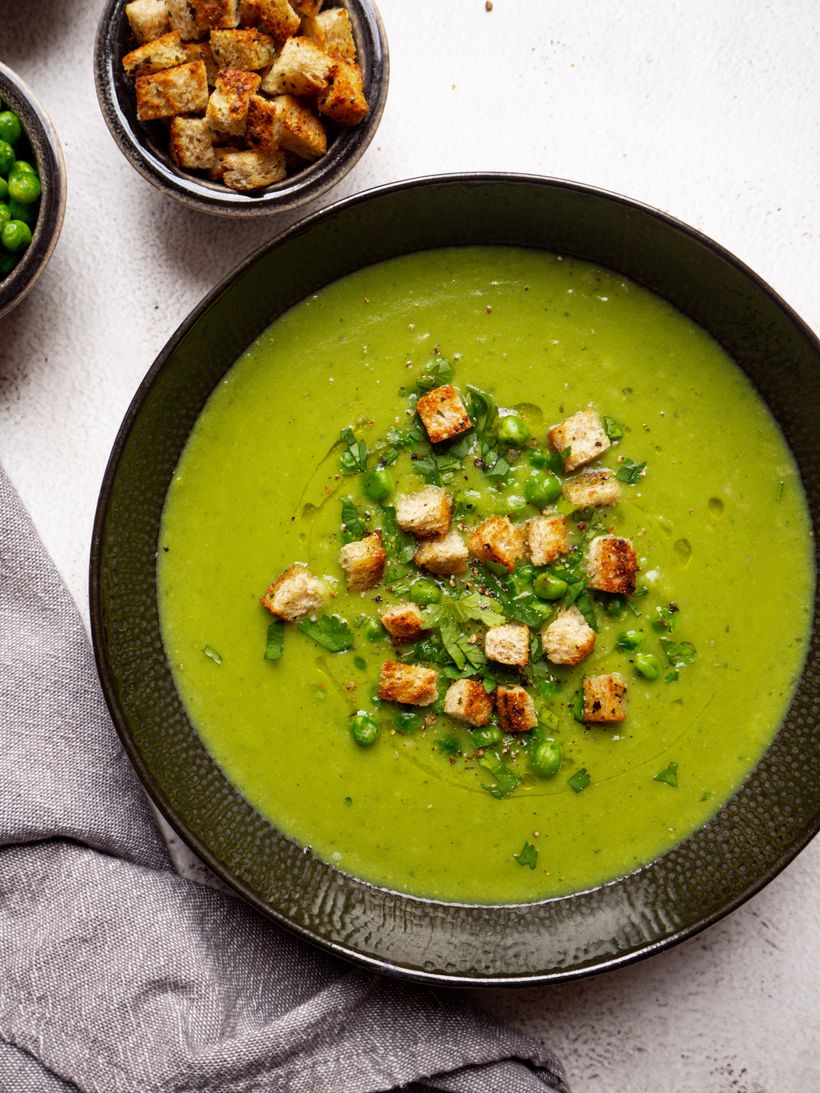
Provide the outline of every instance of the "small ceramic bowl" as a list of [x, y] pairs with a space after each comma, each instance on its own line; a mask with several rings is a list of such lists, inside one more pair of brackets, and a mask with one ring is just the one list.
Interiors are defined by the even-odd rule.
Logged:
[[61, 231], [66, 203], [66, 168], [58, 136], [47, 114], [31, 90], [11, 69], [0, 63], [0, 97], [4, 109], [11, 108], [19, 117], [40, 177], [42, 192], [38, 217], [33, 230], [32, 240], [18, 264], [8, 276], [0, 279], [0, 317], [7, 313], [23, 299], [34, 286], [50, 260]]
[[291, 210], [319, 196], [342, 179], [365, 152], [378, 126], [384, 109], [389, 77], [389, 58], [385, 31], [377, 8], [368, 0], [333, 0], [332, 5], [346, 8], [351, 18], [369, 111], [367, 118], [353, 128], [341, 130], [330, 143], [326, 154], [322, 158], [258, 193], [242, 194], [199, 173], [182, 170], [169, 156], [167, 130], [160, 122], [142, 123], [137, 119], [134, 83], [122, 70], [122, 57], [136, 46], [125, 13], [125, 0], [106, 0], [98, 25], [94, 61], [96, 89], [103, 116], [117, 144], [132, 166], [155, 187], [191, 208], [220, 215], [249, 217]]

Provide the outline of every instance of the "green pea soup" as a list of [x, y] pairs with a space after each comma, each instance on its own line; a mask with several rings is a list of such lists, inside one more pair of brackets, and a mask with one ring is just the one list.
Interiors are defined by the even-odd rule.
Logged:
[[[487, 903], [527, 901], [588, 889], [646, 865], [705, 823], [753, 768], [785, 715], [807, 648], [814, 573], [806, 505], [795, 463], [773, 419], [741, 371], [705, 332], [664, 301], [611, 271], [535, 250], [470, 247], [420, 253], [371, 266], [322, 289], [275, 321], [244, 354], [213, 393], [190, 436], [168, 492], [159, 538], [158, 595], [164, 644], [183, 704], [218, 765], [254, 806], [283, 832], [338, 868], [376, 884], [430, 898]], [[427, 708], [411, 719], [373, 698], [382, 662], [397, 655], [378, 627], [369, 624], [385, 606], [408, 598], [387, 581], [368, 593], [347, 592], [339, 566], [341, 498], [350, 496], [366, 511], [361, 475], [339, 475], [339, 430], [350, 425], [370, 444], [411, 420], [415, 380], [439, 353], [453, 363], [455, 386], [478, 385], [521, 416], [543, 449], [547, 427], [590, 405], [620, 424], [624, 436], [595, 464], [620, 469], [627, 459], [647, 467], [604, 518], [614, 533], [632, 538], [639, 556], [641, 596], [618, 618], [596, 605], [598, 631], [594, 653], [576, 669], [558, 669], [556, 693], [540, 705], [561, 756], [560, 769], [543, 777], [519, 756], [516, 791], [503, 798], [468, 729]], [[296, 560], [332, 582], [336, 595], [328, 610], [349, 621], [354, 647], [332, 654], [289, 624], [279, 660], [264, 660], [268, 616], [258, 598], [276, 576]], [[524, 457], [494, 486], [469, 458], [444, 485], [471, 507], [466, 523], [500, 511], [522, 521], [538, 512], [524, 494], [531, 467]], [[628, 684], [628, 716], [622, 723], [587, 727], [575, 720], [572, 706], [583, 676], [618, 671]], [[354, 712], [369, 712], [382, 728], [376, 744], [361, 748], [349, 732]], [[397, 490], [411, 492], [425, 485], [406, 453], [389, 468]], [[695, 647], [694, 662], [676, 669], [660, 639], [665, 636]], [[641, 674], [639, 654], [654, 656], [662, 671], [656, 680]], [[640, 649], [625, 648], [618, 638], [627, 630], [642, 631]], [[675, 632], [666, 635], [655, 626], [672, 603]]]

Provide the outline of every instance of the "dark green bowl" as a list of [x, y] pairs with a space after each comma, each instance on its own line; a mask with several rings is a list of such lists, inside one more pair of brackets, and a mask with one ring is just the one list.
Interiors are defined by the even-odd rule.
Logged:
[[758, 277], [710, 240], [666, 216], [622, 198], [583, 186], [526, 176], [462, 175], [407, 182], [359, 195], [306, 220], [249, 258], [195, 309], [155, 361], [125, 417], [104, 479], [94, 530], [91, 564], [91, 616], [99, 671], [109, 705], [126, 749], [153, 799], [177, 831], [214, 871], [263, 913], [335, 953], [384, 970], [452, 984], [524, 984], [575, 977], [628, 963], [684, 939], [730, 911], [776, 875], [816, 832], [820, 815], [820, 753], [817, 746], [818, 648], [816, 632], [803, 676], [785, 721], [755, 771], [716, 816], [683, 843], [650, 865], [620, 880], [573, 896], [520, 905], [482, 906], [430, 901], [386, 891], [348, 876], [303, 852], [253, 809], [218, 769], [185, 715], [163, 650], [156, 603], [155, 564], [159, 521], [168, 484], [187, 438], [210, 392], [252, 340], [285, 309], [340, 276], [387, 257], [450, 244], [515, 244], [557, 251], [609, 267], [656, 291], [710, 332], [746, 372], [775, 415], [794, 453], [815, 515], [819, 489], [816, 427], [820, 409], [820, 344], [806, 326]]

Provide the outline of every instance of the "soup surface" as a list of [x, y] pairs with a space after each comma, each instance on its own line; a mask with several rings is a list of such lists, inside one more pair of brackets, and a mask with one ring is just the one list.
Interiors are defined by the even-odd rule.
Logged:
[[[282, 831], [340, 869], [380, 885], [428, 897], [477, 902], [525, 901], [589, 888], [647, 864], [704, 823], [751, 770], [781, 720], [805, 658], [813, 577], [809, 524], [796, 467], [776, 425], [742, 373], [705, 332], [657, 297], [614, 273], [541, 252], [509, 248], [458, 248], [416, 254], [371, 267], [336, 282], [280, 317], [239, 360], [214, 392], [191, 435], [168, 494], [158, 550], [159, 603], [165, 646], [183, 702], [215, 760], [249, 800]], [[578, 667], [546, 669], [532, 690], [545, 733], [564, 755], [558, 773], [545, 779], [530, 768], [524, 738], [481, 750], [469, 728], [442, 715], [440, 705], [412, 711], [374, 700], [382, 662], [400, 656], [377, 624], [380, 609], [406, 598], [413, 564], [392, 570], [372, 592], [347, 592], [339, 563], [342, 498], [369, 512], [360, 474], [342, 474], [340, 430], [352, 426], [374, 467], [382, 437], [411, 423], [417, 381], [443, 358], [451, 363], [455, 387], [477, 386], [523, 419], [543, 452], [548, 427], [591, 405], [624, 433], [594, 466], [640, 468], [622, 480], [620, 504], [602, 516], [607, 530], [632, 539], [639, 555], [638, 594], [625, 603], [592, 597], [597, 636], [594, 652]], [[278, 574], [297, 560], [333, 584], [336, 594], [327, 610], [348, 622], [354, 645], [333, 653], [289, 623], [279, 659], [264, 659], [270, 619], [258, 599]], [[533, 467], [525, 444], [493, 481], [470, 455], [442, 483], [456, 498], [455, 520], [464, 529], [495, 511], [520, 522], [539, 513], [523, 494]], [[585, 726], [574, 717], [582, 676], [620, 671], [628, 686], [628, 716], [617, 724]], [[408, 450], [388, 467], [399, 493], [426, 486]], [[621, 636], [632, 629], [662, 670], [657, 679], [644, 678]], [[382, 730], [373, 747], [359, 747], [349, 731], [356, 710], [370, 713]], [[510, 793], [495, 770], [499, 761], [519, 779]], [[559, 501], [580, 534], [584, 514]]]

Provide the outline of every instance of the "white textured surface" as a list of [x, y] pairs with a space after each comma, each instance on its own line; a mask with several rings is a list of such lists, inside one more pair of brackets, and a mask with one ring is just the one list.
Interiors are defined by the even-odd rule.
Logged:
[[[559, 175], [616, 190], [660, 207], [708, 232], [756, 269], [818, 330], [820, 323], [819, 186], [820, 13], [812, 0], [691, 0], [684, 2], [580, 0], [561, 5], [542, 0], [497, 0], [488, 14], [482, 0], [452, 0], [447, 4], [381, 0], [393, 60], [391, 86], [383, 123], [367, 155], [333, 197], [404, 177], [445, 170], [504, 169]], [[69, 206], [62, 240], [40, 286], [0, 327], [0, 455], [84, 612], [89, 538], [98, 487], [119, 419], [154, 356], [192, 306], [233, 265], [285, 224], [274, 219], [235, 225], [189, 212], [158, 194], [131, 169], [114, 145], [95, 106], [91, 54], [98, 4], [88, 0], [0, 0], [0, 57], [33, 84], [62, 135], [69, 174]], [[819, 1088], [817, 875], [820, 847], [814, 846], [745, 907], [709, 931], [668, 953], [618, 973], [556, 988], [481, 995], [481, 1003], [522, 1023], [562, 1052], [576, 1093], [642, 1093], [665, 1088], [679, 1093], [808, 1093]]]

